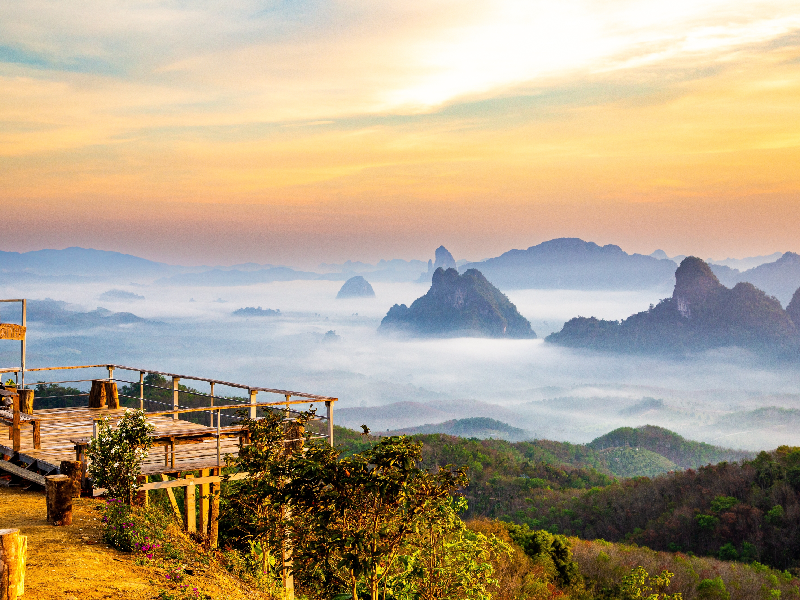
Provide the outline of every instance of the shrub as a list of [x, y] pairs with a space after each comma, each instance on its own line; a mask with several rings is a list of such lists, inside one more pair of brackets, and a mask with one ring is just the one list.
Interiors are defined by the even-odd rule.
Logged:
[[726, 589], [725, 585], [721, 577], [719, 576], [712, 579], [703, 579], [698, 585], [698, 600], [730, 600], [730, 594]]
[[98, 434], [89, 444], [88, 455], [91, 462], [88, 469], [95, 486], [105, 488], [109, 497], [120, 499], [130, 504], [137, 487], [137, 478], [140, 473], [141, 465], [152, 443], [149, 437], [154, 428], [147, 420], [143, 410], [127, 410], [114, 429], [107, 417], [99, 422]]

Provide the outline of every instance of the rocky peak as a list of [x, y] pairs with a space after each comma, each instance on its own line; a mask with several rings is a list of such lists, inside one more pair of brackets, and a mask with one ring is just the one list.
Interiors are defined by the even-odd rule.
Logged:
[[451, 253], [442, 245], [435, 250], [435, 261], [433, 265], [434, 272], [437, 268], [447, 269], [456, 269], [456, 263]]
[[681, 315], [687, 318], [692, 317], [692, 312], [701, 307], [720, 291], [724, 288], [705, 261], [696, 257], [690, 256], [682, 261], [675, 273], [676, 282], [673, 295], [676, 306]]

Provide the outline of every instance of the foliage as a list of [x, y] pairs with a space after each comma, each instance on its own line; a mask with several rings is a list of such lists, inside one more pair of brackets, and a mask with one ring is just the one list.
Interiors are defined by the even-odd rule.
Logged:
[[145, 413], [139, 410], [126, 410], [115, 430], [107, 417], [99, 422], [97, 437], [91, 440], [88, 450], [89, 463], [89, 473], [96, 487], [106, 487], [108, 497], [121, 499], [130, 505], [137, 486], [137, 478], [140, 473], [141, 465], [152, 443], [149, 437], [154, 428], [147, 420]]
[[[146, 536], [140, 524], [133, 519], [131, 506], [116, 498], [107, 499], [103, 520], [104, 525], [103, 540], [113, 547], [125, 552], [130, 552], [144, 544]], [[146, 551], [151, 550], [147, 547]]]
[[[312, 415], [308, 412], [290, 426], [283, 413], [274, 412], [259, 420], [242, 419], [249, 432], [250, 442], [231, 463], [232, 469], [249, 471], [251, 478], [226, 484], [224, 527], [220, 528], [231, 543], [258, 542], [276, 557], [290, 540], [293, 552], [293, 569], [296, 585], [311, 597], [329, 598], [347, 591], [356, 600], [360, 597], [378, 598], [378, 594], [413, 589], [409, 573], [428, 572], [432, 585], [449, 586], [460, 580], [463, 597], [479, 597], [481, 587], [488, 585], [490, 573], [477, 561], [499, 543], [466, 532], [450, 504], [452, 492], [467, 483], [463, 472], [445, 467], [431, 471], [420, 468], [421, 445], [404, 436], [384, 438], [361, 452], [343, 457], [326, 443], [312, 443], [304, 427]], [[289, 439], [306, 438], [303, 453], [283, 445], [287, 427], [297, 427]], [[459, 548], [474, 560], [455, 561], [451, 555]], [[437, 547], [443, 552], [435, 556], [429, 554]], [[459, 573], [447, 571], [458, 567]]]
[[526, 525], [521, 526], [509, 523], [506, 526], [512, 539], [523, 548], [524, 552], [535, 561], [545, 561], [552, 565], [556, 572], [558, 583], [563, 586], [573, 586], [581, 581], [577, 564], [573, 561], [569, 542], [564, 536], [554, 535], [544, 530], [532, 530]]
[[670, 594], [664, 592], [669, 585], [673, 574], [666, 570], [662, 571], [660, 575], [652, 576], [641, 566], [637, 566], [630, 573], [623, 577], [620, 587], [620, 597], [624, 600], [632, 600], [636, 599], [649, 600], [682, 600], [682, 596], [680, 593]]
[[697, 588], [699, 600], [730, 600], [730, 594], [727, 590], [721, 577], [719, 576], [712, 579], [705, 579], [700, 582]]
[[[722, 561], [715, 558], [692, 556], [679, 552], [670, 553], [653, 551], [647, 548], [608, 542], [602, 540], [588, 541], [570, 537], [573, 558], [579, 566], [589, 598], [616, 600], [620, 598], [620, 584], [622, 577], [630, 573], [634, 567], [641, 566], [649, 573], [659, 573], [666, 571], [674, 574], [665, 593], [673, 594], [680, 593], [685, 600], [764, 600], [778, 596], [787, 599], [800, 597], [800, 582], [787, 572], [775, 570], [758, 563], [748, 565], [736, 562]], [[722, 582], [702, 583], [717, 578]]]
[[35, 406], [38, 409], [62, 408], [82, 406], [86, 405], [85, 394], [77, 388], [70, 386], [64, 386], [59, 384], [37, 383], [34, 388]]
[[492, 534], [488, 536], [468, 529], [458, 515], [466, 506], [466, 501], [462, 498], [441, 501], [427, 513], [417, 535], [407, 547], [407, 554], [401, 554], [397, 569], [386, 578], [384, 590], [389, 589], [396, 600], [437, 600], [441, 598], [457, 599], [491, 600], [490, 589], [498, 583], [493, 577], [492, 558], [503, 554], [511, 555], [512, 548]]

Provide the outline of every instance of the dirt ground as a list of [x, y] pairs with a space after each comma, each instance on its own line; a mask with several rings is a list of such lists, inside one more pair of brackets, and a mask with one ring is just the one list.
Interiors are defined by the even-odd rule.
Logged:
[[[110, 548], [101, 540], [102, 526], [101, 501], [83, 498], [74, 500], [72, 526], [57, 527], [47, 524], [45, 496], [42, 492], [24, 491], [17, 488], [0, 487], [0, 528], [18, 528], [22, 534], [28, 536], [28, 557], [24, 598], [32, 600], [57, 600], [144, 599], [157, 598], [162, 589], [167, 589], [175, 598], [192, 597], [177, 594], [164, 582], [166, 573], [149, 566], [137, 566], [132, 555]], [[262, 598], [266, 596], [248, 589], [226, 573], [215, 570], [185, 578], [190, 590], [194, 587], [216, 599], [232, 600]]]

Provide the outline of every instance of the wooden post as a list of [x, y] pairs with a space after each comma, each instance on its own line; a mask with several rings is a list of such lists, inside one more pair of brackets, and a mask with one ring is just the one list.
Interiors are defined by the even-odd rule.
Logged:
[[61, 474], [69, 477], [72, 482], [72, 498], [79, 498], [81, 493], [82, 469], [82, 462], [78, 460], [72, 461], [66, 460], [62, 460], [59, 469]]
[[116, 382], [110, 380], [105, 382], [105, 386], [107, 403], [107, 407], [110, 409], [116, 410], [120, 408], [118, 390]]
[[[211, 501], [209, 520], [209, 546], [212, 548], [217, 548], [218, 544], [218, 528], [221, 482], [213, 482], [210, 487]], [[220, 474], [220, 469], [213, 469], [212, 472], [216, 475]]]
[[41, 449], [41, 423], [38, 419], [33, 421], [33, 441], [34, 449]]
[[334, 439], [333, 416], [333, 401], [326, 401], [325, 404], [327, 411], [327, 416], [328, 434], [329, 442], [332, 447], [334, 446]]
[[140, 407], [139, 405], [140, 410], [144, 410], [144, 378], [145, 372], [140, 372], [139, 382], [140, 392]]
[[27, 557], [27, 536], [19, 535], [19, 529], [0, 529], [0, 600], [17, 600], [24, 595], [24, 585]]
[[72, 524], [72, 479], [66, 475], [53, 475], [45, 477], [47, 516], [47, 522], [57, 526], [67, 526]]
[[[213, 407], [214, 403], [215, 383], [210, 381], [210, 406]], [[209, 411], [209, 428], [214, 426], [214, 410]]]
[[31, 415], [33, 414], [34, 402], [34, 390], [30, 389], [20, 389], [18, 392], [20, 400], [20, 412]]
[[107, 390], [105, 384], [106, 382], [102, 380], [93, 380], [89, 395], [88, 406], [91, 409], [101, 409], [106, 407], [107, 401]]
[[[204, 536], [208, 536], [209, 503], [210, 487], [209, 483], [202, 483], [200, 486], [200, 499], [199, 522], [199, 532]], [[208, 477], [210, 470], [208, 469], [203, 469], [199, 472], [201, 477]]]
[[[148, 490], [139, 491], [137, 490], [134, 501], [135, 505], [145, 507], [149, 506], [149, 494]], [[137, 478], [137, 485], [140, 486], [148, 483], [148, 475], [138, 475]]]
[[250, 418], [255, 420], [257, 413], [257, 407], [252, 405], [257, 404], [257, 390], [250, 390], [249, 392], [250, 398], [249, 403], [251, 404], [250, 411]]
[[13, 410], [12, 425], [12, 447], [15, 452], [19, 452], [21, 449], [20, 415], [20, 399], [19, 394], [12, 396], [13, 405], [12, 410]]
[[[185, 487], [184, 501], [185, 507], [185, 526], [188, 533], [196, 533], [196, 504], [195, 499], [196, 487], [193, 483]], [[185, 475], [185, 479], [193, 479], [194, 475], [191, 473]]]
[[[281, 572], [284, 591], [284, 600], [294, 600], [294, 581], [292, 569], [293, 567], [293, 550], [291, 540], [287, 533], [285, 535], [282, 546], [282, 568]], [[291, 511], [289, 507], [282, 507], [284, 521], [291, 518]]]
[[[173, 401], [173, 410], [179, 410], [179, 383], [180, 379], [176, 377], [172, 377]], [[178, 421], [178, 414], [173, 414], [173, 419]]]
[[108, 379], [109, 381], [113, 381], [114, 377], [114, 367], [111, 365], [107, 365], [108, 375]]

